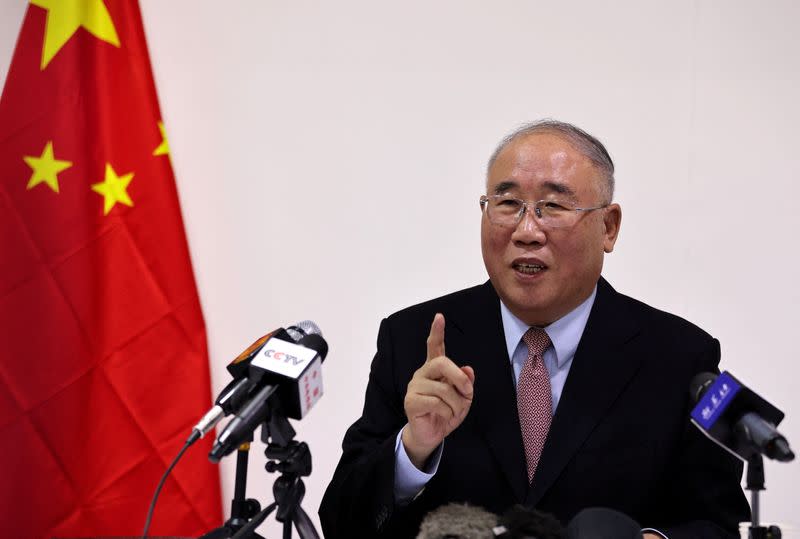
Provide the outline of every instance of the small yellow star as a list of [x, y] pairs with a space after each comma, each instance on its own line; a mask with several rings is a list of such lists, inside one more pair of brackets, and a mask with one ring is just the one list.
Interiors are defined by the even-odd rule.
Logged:
[[158, 127], [162, 136], [162, 141], [156, 149], [154, 150], [152, 155], [156, 156], [165, 155], [169, 155], [169, 147], [166, 134], [165, 129], [163, 122], [158, 121]]
[[53, 141], [48, 141], [40, 157], [27, 156], [23, 156], [23, 160], [33, 169], [33, 173], [27, 185], [28, 191], [40, 183], [46, 183], [54, 192], [59, 193], [59, 187], [57, 174], [72, 166], [72, 162], [55, 159], [53, 151]]
[[104, 215], [107, 215], [117, 202], [132, 207], [134, 204], [127, 192], [127, 188], [133, 178], [134, 174], [130, 173], [120, 176], [117, 175], [109, 163], [106, 163], [104, 182], [92, 184], [91, 189], [104, 197]]
[[48, 10], [46, 23], [44, 43], [42, 51], [41, 69], [44, 70], [52, 59], [79, 28], [83, 27], [97, 38], [119, 47], [120, 43], [112, 20], [103, 0], [30, 0], [31, 4]]

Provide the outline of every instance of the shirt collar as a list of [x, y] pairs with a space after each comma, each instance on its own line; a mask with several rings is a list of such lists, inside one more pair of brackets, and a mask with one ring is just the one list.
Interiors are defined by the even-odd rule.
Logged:
[[[559, 368], [574, 356], [589, 317], [597, 292], [596, 285], [588, 298], [576, 308], [561, 318], [543, 328], [553, 344], [556, 355], [556, 361]], [[519, 344], [524, 333], [531, 327], [514, 315], [501, 300], [500, 305], [502, 321], [509, 358], [513, 357], [514, 352]]]

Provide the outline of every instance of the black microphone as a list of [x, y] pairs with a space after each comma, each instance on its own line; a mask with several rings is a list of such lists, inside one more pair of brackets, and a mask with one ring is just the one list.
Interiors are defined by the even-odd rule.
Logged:
[[217, 462], [251, 437], [254, 430], [267, 419], [273, 406], [270, 401], [274, 394], [282, 412], [290, 418], [302, 419], [322, 395], [321, 365], [328, 352], [328, 348], [317, 327], [311, 323], [313, 327], [306, 330], [296, 344], [276, 336], [266, 341], [251, 359], [248, 368], [248, 379], [253, 385], [255, 393], [250, 399], [234, 416], [219, 435], [209, 455], [211, 462]]
[[515, 505], [505, 512], [498, 521], [499, 527], [496, 531], [496, 536], [508, 539], [563, 539], [567, 538], [565, 529], [557, 518], [550, 514], [520, 505]]
[[727, 450], [746, 461], [758, 454], [763, 454], [769, 458], [780, 461], [791, 461], [795, 457], [786, 438], [777, 431], [776, 427], [784, 418], [785, 414], [748, 388], [726, 371], [718, 375], [706, 372], [696, 375], [692, 380], [690, 386], [690, 397], [696, 405], [691, 414], [691, 421], [707, 436]]
[[594, 507], [581, 510], [569, 523], [566, 529], [566, 539], [642, 539], [643, 535], [639, 524], [624, 513], [606, 508]]
[[223, 418], [240, 409], [244, 403], [256, 393], [255, 382], [248, 377], [250, 363], [267, 341], [274, 337], [288, 339], [295, 342], [308, 335], [321, 333], [315, 323], [309, 320], [305, 320], [297, 323], [285, 329], [279, 328], [259, 338], [228, 364], [227, 369], [233, 377], [232, 381], [221, 391], [212, 407], [198, 422], [193, 428], [187, 442], [190, 444], [201, 438], [217, 425]]

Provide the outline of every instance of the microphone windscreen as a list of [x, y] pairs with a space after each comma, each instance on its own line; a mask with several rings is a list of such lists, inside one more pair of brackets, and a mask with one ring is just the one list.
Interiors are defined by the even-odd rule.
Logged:
[[286, 329], [295, 341], [299, 341], [303, 336], [312, 334], [323, 335], [317, 324], [310, 320], [305, 320], [296, 323]]
[[566, 538], [571, 539], [642, 539], [641, 526], [631, 518], [620, 512], [606, 508], [588, 508], [579, 512], [568, 524]]
[[495, 539], [493, 529], [497, 524], [497, 516], [483, 508], [462, 504], [452, 503], [440, 507], [427, 514], [421, 524], [417, 539]]
[[515, 505], [504, 513], [499, 520], [499, 524], [506, 529], [502, 537], [510, 539], [566, 539], [566, 531], [558, 519], [551, 514], [539, 511], [520, 505]]

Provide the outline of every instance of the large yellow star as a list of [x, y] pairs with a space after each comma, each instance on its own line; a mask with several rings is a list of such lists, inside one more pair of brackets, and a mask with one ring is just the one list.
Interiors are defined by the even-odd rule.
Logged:
[[165, 129], [163, 122], [158, 121], [158, 127], [162, 136], [162, 141], [159, 145], [153, 152], [153, 156], [168, 155], [169, 153], [169, 147], [166, 134]]
[[45, 68], [52, 59], [79, 28], [83, 27], [97, 38], [119, 47], [120, 43], [112, 20], [103, 0], [30, 0], [31, 4], [48, 10], [46, 23], [44, 43], [42, 52], [41, 69]]
[[59, 187], [57, 174], [72, 166], [72, 162], [55, 159], [53, 151], [53, 141], [48, 141], [40, 157], [27, 156], [23, 156], [23, 160], [33, 169], [33, 173], [28, 183], [27, 188], [29, 190], [41, 183], [46, 183], [54, 192], [59, 193]]
[[133, 178], [134, 174], [130, 173], [118, 176], [109, 163], [106, 163], [105, 174], [105, 178], [103, 182], [92, 184], [91, 189], [104, 197], [104, 215], [107, 215], [117, 202], [121, 203], [131, 207], [134, 205], [127, 192], [127, 188]]

